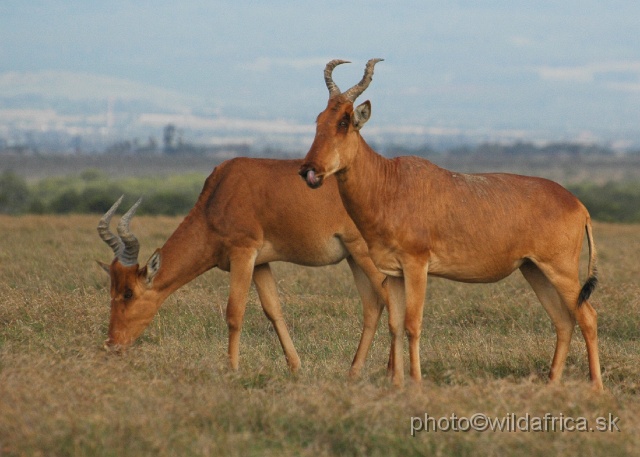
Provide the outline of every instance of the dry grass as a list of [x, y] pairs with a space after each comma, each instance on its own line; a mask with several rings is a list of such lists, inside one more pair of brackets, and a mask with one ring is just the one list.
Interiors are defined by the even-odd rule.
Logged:
[[[548, 386], [545, 382], [555, 340], [551, 323], [524, 281], [518, 275], [492, 286], [471, 286], [434, 279], [430, 281], [422, 345], [423, 389], [391, 390], [384, 371], [389, 346], [385, 322], [377, 334], [362, 380], [350, 384], [345, 377], [360, 331], [360, 305], [346, 265], [311, 269], [282, 264], [275, 267], [288, 324], [304, 365], [300, 375], [289, 375], [277, 339], [251, 293], [241, 345], [241, 369], [235, 374], [226, 370], [226, 328], [222, 314], [228, 289], [226, 273], [211, 271], [172, 295], [137, 345], [123, 356], [110, 356], [100, 350], [109, 315], [107, 279], [93, 259], [108, 260], [110, 250], [96, 237], [94, 217], [0, 217], [0, 455], [114, 455], [268, 455], [524, 455], [632, 455], [640, 446], [640, 349], [639, 226], [596, 225], [595, 232], [600, 255], [601, 284], [594, 297], [600, 319], [601, 348], [606, 394], [596, 395], [589, 390], [584, 343], [577, 331], [562, 386]], [[594, 433], [562, 432], [422, 432], [410, 437], [411, 416], [470, 416], [480, 412], [499, 419], [509, 413], [542, 416], [546, 413], [587, 418], [592, 426], [597, 416], [617, 415], [621, 432]], [[179, 223], [179, 219], [140, 217], [133, 224], [143, 246], [141, 258], [146, 259]]]

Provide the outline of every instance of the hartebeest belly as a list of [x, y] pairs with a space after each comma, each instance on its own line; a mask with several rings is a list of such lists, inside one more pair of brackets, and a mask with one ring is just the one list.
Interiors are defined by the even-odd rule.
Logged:
[[[465, 282], [484, 283], [499, 281], [528, 261], [540, 264], [559, 254], [573, 258], [579, 254], [575, 247], [581, 246], [588, 214], [583, 205], [561, 186], [545, 179], [508, 174], [488, 174], [474, 175], [453, 173], [414, 157], [403, 157], [402, 163], [406, 178], [398, 182], [398, 189], [381, 190], [379, 196], [393, 203], [385, 207], [382, 218], [378, 217], [370, 226], [365, 218], [355, 216], [365, 238], [370, 241], [370, 254], [374, 262], [383, 273], [394, 276], [402, 276], [403, 259], [409, 252], [411, 256], [422, 256], [429, 264], [429, 275]], [[412, 181], [411, 177], [420, 172], [429, 176], [429, 180]], [[558, 227], [563, 227], [562, 242], [558, 242]]]
[[338, 263], [349, 256], [349, 252], [342, 241], [337, 236], [324, 240], [320, 240], [315, 244], [301, 244], [301, 249], [289, 246], [276, 240], [265, 239], [259, 250], [255, 263], [259, 265], [276, 261], [282, 261], [310, 267], [332, 265]]

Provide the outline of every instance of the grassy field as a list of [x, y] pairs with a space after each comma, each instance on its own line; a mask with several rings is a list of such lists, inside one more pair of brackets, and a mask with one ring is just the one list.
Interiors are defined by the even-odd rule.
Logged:
[[[548, 386], [545, 381], [555, 341], [552, 324], [519, 273], [496, 285], [475, 286], [430, 279], [422, 343], [423, 389], [392, 390], [385, 371], [389, 339], [384, 316], [361, 380], [350, 383], [345, 377], [358, 341], [361, 318], [360, 303], [346, 264], [314, 269], [278, 264], [274, 268], [283, 302], [285, 317], [304, 366], [297, 376], [289, 374], [276, 337], [252, 292], [241, 342], [241, 369], [233, 374], [226, 369], [227, 332], [223, 314], [228, 288], [226, 272], [211, 271], [171, 295], [139, 342], [123, 356], [111, 356], [100, 349], [106, 334], [109, 314], [108, 278], [93, 260], [110, 260], [111, 250], [96, 236], [96, 216], [0, 216], [0, 456], [138, 456], [142, 455], [187, 456], [469, 455], [540, 455], [620, 456], [637, 454], [640, 441], [640, 226], [595, 224], [595, 235], [600, 257], [601, 281], [592, 302], [599, 312], [600, 347], [606, 393], [592, 394], [587, 379], [586, 353], [580, 332], [576, 332], [562, 386]], [[595, 429], [597, 417], [616, 418], [620, 431], [583, 432], [557, 431], [421, 431], [411, 437], [412, 416], [471, 418], [477, 412], [494, 419], [554, 416], [588, 421], [588, 426]], [[136, 217], [132, 225], [142, 244], [141, 259], [145, 260], [178, 225], [180, 218]], [[456, 426], [468, 428], [464, 418]]]

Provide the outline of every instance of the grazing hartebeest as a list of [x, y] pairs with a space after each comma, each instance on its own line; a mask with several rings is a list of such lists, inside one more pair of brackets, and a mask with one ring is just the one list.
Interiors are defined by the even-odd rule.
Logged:
[[276, 330], [290, 369], [294, 371], [300, 366], [300, 360], [286, 328], [269, 262], [283, 261], [310, 266], [322, 266], [336, 263], [347, 257], [363, 304], [363, 329], [360, 342], [350, 370], [352, 376], [357, 375], [363, 365], [386, 300], [386, 290], [381, 286], [384, 278], [368, 256], [366, 244], [339, 201], [338, 189], [335, 180], [329, 182], [324, 192], [318, 193], [309, 190], [296, 175], [302, 160], [273, 160], [238, 158], [219, 164], [208, 178], [194, 207], [164, 245], [153, 254], [145, 266], [138, 266], [139, 242], [129, 229], [129, 223], [140, 201], [123, 216], [118, 226], [118, 236], [110, 232], [109, 223], [122, 198], [99, 221], [98, 231], [101, 237], [113, 250], [116, 256], [110, 265], [101, 264], [111, 276], [111, 314], [106, 347], [119, 349], [130, 345], [145, 329], [169, 294], [214, 266], [230, 272], [230, 291], [226, 313], [229, 332], [229, 356], [231, 367], [237, 370], [239, 363], [239, 338], [252, 277], [264, 311]]
[[[597, 313], [587, 301], [596, 284], [595, 250], [589, 213], [579, 200], [558, 184], [545, 179], [508, 174], [466, 174], [450, 172], [426, 160], [414, 157], [383, 158], [369, 147], [358, 132], [370, 117], [371, 107], [369, 100], [354, 109], [354, 101], [370, 84], [374, 66], [380, 59], [368, 61], [362, 81], [342, 94], [331, 77], [334, 66], [346, 62], [338, 60], [330, 61], [325, 68], [325, 79], [330, 95], [327, 108], [318, 116], [315, 139], [299, 172], [310, 187], [317, 188], [331, 175], [336, 175], [342, 201], [368, 245], [370, 255], [379, 270], [388, 275], [390, 328], [393, 338], [393, 382], [400, 385], [403, 381], [401, 324], [403, 320], [409, 341], [411, 377], [417, 381], [421, 379], [419, 343], [428, 274], [464, 282], [492, 282], [500, 280], [519, 268], [555, 324], [557, 335], [557, 343], [550, 373], [551, 381], [561, 379], [576, 319], [586, 341], [591, 379], [595, 388], [602, 389], [597, 342]], [[588, 279], [582, 288], [579, 282], [579, 257], [586, 229], [590, 254]]]

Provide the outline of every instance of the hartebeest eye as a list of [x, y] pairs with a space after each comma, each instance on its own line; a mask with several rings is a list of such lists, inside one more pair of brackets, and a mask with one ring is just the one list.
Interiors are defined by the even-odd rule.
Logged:
[[344, 113], [341, 119], [339, 120], [338, 124], [338, 128], [342, 130], [347, 130], [350, 123], [350, 116], [348, 113]]
[[126, 289], [123, 296], [125, 300], [128, 300], [132, 298], [133, 296], [133, 291], [130, 289]]

